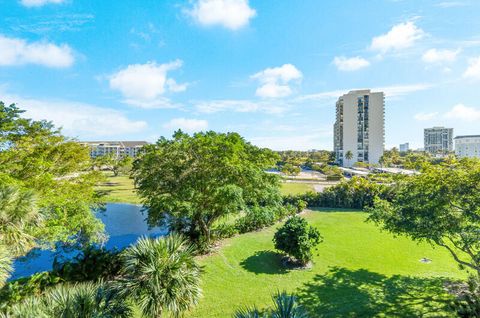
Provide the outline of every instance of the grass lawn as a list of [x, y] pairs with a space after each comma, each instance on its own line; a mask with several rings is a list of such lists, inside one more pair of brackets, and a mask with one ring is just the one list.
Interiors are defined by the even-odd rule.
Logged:
[[[387, 233], [381, 232], [372, 224], [365, 223], [366, 214], [361, 212], [333, 212], [324, 210], [308, 212], [304, 215], [310, 223], [318, 228], [325, 238], [315, 254], [313, 268], [304, 270], [285, 270], [281, 264], [281, 256], [276, 253], [273, 247], [272, 239], [275, 226], [258, 232], [244, 234], [223, 241], [220, 249], [211, 255], [201, 257], [200, 261], [204, 268], [202, 280], [204, 295], [199, 304], [189, 317], [231, 317], [237, 307], [247, 305], [256, 305], [261, 308], [271, 305], [271, 295], [280, 289], [295, 292], [314, 317], [436, 317], [449, 316], [445, 311], [445, 301], [448, 297], [443, 288], [442, 277], [459, 278], [465, 277], [466, 273], [459, 270], [449, 254], [441, 248], [434, 248], [426, 244], [417, 244], [403, 237], [394, 238]], [[431, 263], [419, 262], [424, 257], [430, 259]]]
[[97, 190], [102, 192], [106, 194], [105, 198], [105, 202], [113, 202], [128, 203], [137, 204], [141, 203], [140, 198], [138, 197], [134, 188], [133, 180], [126, 176], [114, 176], [108, 173], [107, 178], [107, 182], [101, 184], [96, 187]]
[[287, 195], [291, 194], [293, 195], [305, 193], [309, 191], [315, 192], [313, 191], [315, 191], [312, 184], [304, 183], [283, 182], [281, 185], [281, 191], [282, 195]]

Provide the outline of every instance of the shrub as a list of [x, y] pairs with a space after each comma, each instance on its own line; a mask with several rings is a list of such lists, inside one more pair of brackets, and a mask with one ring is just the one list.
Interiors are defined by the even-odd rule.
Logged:
[[393, 187], [384, 184], [380, 184], [361, 178], [355, 177], [347, 181], [330, 187], [319, 193], [309, 192], [295, 196], [291, 195], [284, 197], [284, 204], [288, 203], [295, 204], [300, 200], [306, 201], [308, 206], [313, 207], [344, 208], [361, 209], [373, 206], [374, 197], [378, 197], [386, 199], [391, 198], [393, 194]]
[[296, 296], [287, 294], [284, 290], [284, 292], [275, 294], [272, 298], [275, 307], [264, 312], [259, 311], [256, 307], [250, 308], [245, 308], [237, 310], [235, 314], [234, 313], [234, 318], [307, 318], [309, 317], [305, 309], [300, 305], [298, 303]]
[[284, 252], [292, 258], [304, 265], [306, 265], [311, 260], [313, 248], [320, 243], [323, 239], [318, 230], [308, 224], [306, 220], [298, 216], [294, 216], [287, 220], [285, 224], [276, 232], [273, 239], [276, 249]]
[[301, 213], [303, 210], [307, 208], [307, 202], [303, 200], [298, 200], [296, 204], [297, 208], [297, 213]]
[[220, 239], [233, 237], [235, 235], [239, 233], [237, 226], [234, 224], [221, 223], [221, 224], [212, 229], [212, 237], [215, 239]]
[[466, 318], [475, 317], [480, 317], [480, 282], [478, 277], [471, 276], [467, 282], [468, 286], [468, 290], [463, 293], [455, 300], [453, 304], [453, 308], [457, 314], [458, 317]]
[[236, 228], [238, 229], [239, 233], [244, 233], [260, 229], [274, 224], [278, 219], [278, 215], [273, 207], [262, 207], [256, 206], [247, 210], [245, 215], [237, 220], [235, 224]]
[[110, 251], [93, 245], [86, 248], [73, 259], [65, 262], [59, 262], [55, 259], [53, 266], [53, 274], [63, 278], [66, 281], [72, 282], [97, 281], [101, 279], [106, 280], [110, 280], [119, 274], [121, 266], [121, 262], [119, 253], [116, 249]]

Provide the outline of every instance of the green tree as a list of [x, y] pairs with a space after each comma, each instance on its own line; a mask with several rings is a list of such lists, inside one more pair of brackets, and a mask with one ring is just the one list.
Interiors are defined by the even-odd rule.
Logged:
[[345, 159], [349, 160], [349, 161], [353, 159], [353, 155], [352, 151], [348, 150], [345, 154]]
[[22, 238], [22, 241], [7, 246], [12, 252], [22, 250], [26, 251], [35, 245], [44, 245], [53, 246], [54, 242], [76, 243], [91, 241], [99, 241], [103, 239], [103, 224], [94, 215], [92, 208], [100, 207], [100, 200], [94, 189], [94, 185], [101, 179], [100, 173], [92, 171], [88, 149], [75, 141], [64, 137], [50, 122], [27, 119], [22, 117], [24, 112], [14, 105], [6, 106], [0, 102], [0, 187], [3, 194], [0, 204], [8, 207], [7, 211], [2, 211], [3, 215], [0, 224], [3, 236]]
[[186, 311], [196, 304], [201, 294], [200, 283], [200, 276], [201, 270], [194, 257], [194, 247], [180, 236], [174, 234], [166, 237], [154, 239], [142, 238], [134, 245], [125, 250], [124, 255], [123, 275], [118, 284], [118, 289], [124, 295], [128, 296], [137, 303], [145, 316], [150, 317], [161, 317], [164, 312], [177, 316]]
[[2, 288], [3, 287], [5, 282], [9, 277], [13, 269], [12, 266], [12, 261], [10, 253], [6, 247], [1, 245], [0, 246], [0, 288]]
[[278, 176], [266, 173], [265, 169], [273, 167], [278, 158], [272, 151], [253, 146], [236, 133], [225, 134], [212, 132], [198, 133], [191, 136], [180, 131], [173, 134], [173, 139], [160, 138], [156, 144], [146, 146], [141, 157], [134, 161], [133, 175], [140, 194], [149, 210], [148, 219], [150, 225], [166, 223], [174, 230], [182, 232], [193, 240], [209, 243], [211, 228], [215, 221], [229, 214], [234, 214], [254, 206], [272, 206], [281, 204]]
[[465, 159], [460, 162], [453, 162], [426, 167], [421, 174], [407, 178], [400, 179], [395, 188], [395, 195], [389, 200], [377, 198], [374, 203], [374, 207], [369, 210], [370, 214], [369, 219], [391, 233], [405, 235], [417, 241], [424, 241], [441, 246], [448, 250], [461, 267], [470, 269], [480, 274], [480, 162], [476, 160], [469, 160]]
[[255, 307], [251, 308], [246, 308], [240, 309], [234, 314], [234, 318], [307, 318], [309, 317], [305, 309], [299, 304], [295, 295], [290, 295], [285, 292], [275, 294], [272, 298], [274, 305], [273, 309], [267, 311], [263, 313]]
[[303, 265], [306, 265], [312, 258], [312, 251], [323, 239], [319, 231], [315, 228], [309, 225], [305, 219], [298, 216], [294, 216], [289, 219], [286, 222], [283, 226], [279, 228], [275, 234], [273, 239], [276, 249], [284, 252], [298, 261]]
[[301, 168], [298, 166], [293, 165], [289, 163], [287, 163], [283, 165], [281, 171], [287, 175], [297, 175], [301, 172]]

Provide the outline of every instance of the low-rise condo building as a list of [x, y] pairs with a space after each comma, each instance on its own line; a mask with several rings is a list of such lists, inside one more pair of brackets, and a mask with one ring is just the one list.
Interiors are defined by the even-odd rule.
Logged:
[[82, 141], [80, 143], [90, 148], [90, 157], [95, 158], [100, 156], [111, 155], [117, 157], [122, 157], [126, 156], [135, 157], [140, 153], [142, 147], [148, 144], [147, 142], [143, 141]]
[[463, 158], [480, 158], [480, 135], [466, 135], [464, 136], [458, 136], [454, 138], [455, 142], [455, 153], [458, 157]]

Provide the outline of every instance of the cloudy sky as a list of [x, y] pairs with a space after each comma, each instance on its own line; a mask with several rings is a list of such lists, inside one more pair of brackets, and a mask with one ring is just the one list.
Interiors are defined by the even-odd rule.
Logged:
[[0, 0], [0, 99], [7, 103], [15, 102], [35, 119], [47, 119], [63, 127], [64, 133], [83, 140], [106, 139], [156, 140], [160, 136], [170, 136], [178, 127], [190, 133], [202, 130], [237, 131], [255, 144], [276, 149], [332, 149], [335, 100], [350, 89], [369, 88], [386, 92], [386, 147], [409, 141], [415, 147], [422, 147], [424, 127], [442, 125], [455, 128], [455, 135], [480, 133], [480, 0], [393, 0], [351, 1], [286, 0], [276, 1], [254, 0], [190, 0], [182, 1], [150, 0], [95, 1], [79, 0]]

